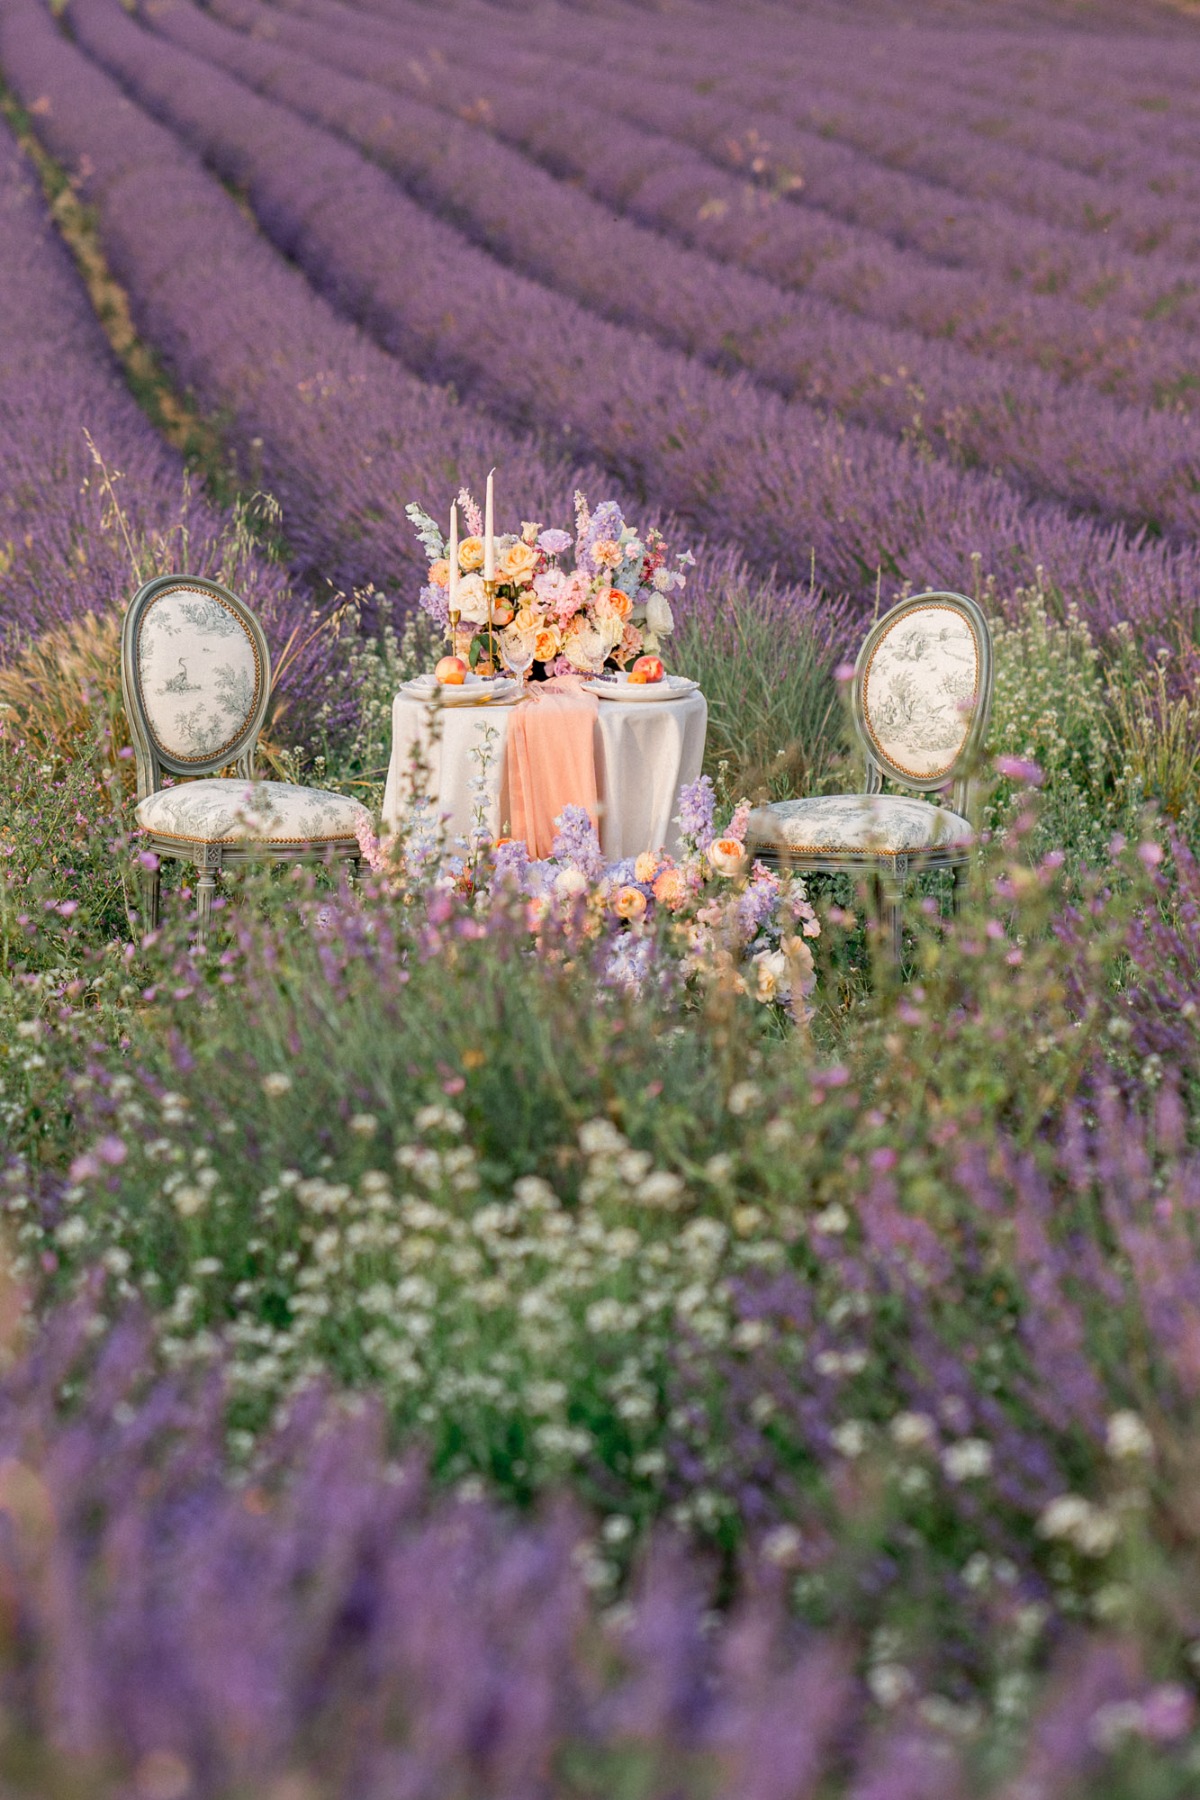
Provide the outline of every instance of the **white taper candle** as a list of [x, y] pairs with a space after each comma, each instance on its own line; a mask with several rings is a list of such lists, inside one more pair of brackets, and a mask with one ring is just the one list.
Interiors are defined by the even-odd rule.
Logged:
[[459, 573], [459, 550], [457, 506], [455, 502], [451, 507], [448, 553], [449, 572], [448, 581], [448, 610], [452, 611], [457, 610], [456, 601]]
[[494, 469], [487, 476], [485, 504], [484, 549], [484, 579], [489, 582], [495, 580], [494, 501], [494, 488], [493, 483]]

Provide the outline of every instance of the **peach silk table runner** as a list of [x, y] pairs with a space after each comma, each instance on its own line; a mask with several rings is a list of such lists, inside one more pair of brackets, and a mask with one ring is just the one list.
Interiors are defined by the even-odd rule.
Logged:
[[586, 692], [577, 676], [560, 676], [528, 686], [525, 698], [515, 710], [509, 726], [506, 748], [511, 836], [525, 841], [532, 858], [549, 857], [557, 833], [555, 822], [567, 805], [583, 806], [595, 827], [599, 817], [595, 751], [595, 725], [599, 702], [595, 696]]

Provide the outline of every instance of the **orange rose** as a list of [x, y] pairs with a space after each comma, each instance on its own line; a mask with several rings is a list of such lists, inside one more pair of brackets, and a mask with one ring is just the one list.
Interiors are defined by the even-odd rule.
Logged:
[[663, 870], [654, 881], [653, 890], [656, 901], [671, 911], [678, 911], [685, 903], [688, 896], [687, 884], [681, 870], [670, 867]]
[[484, 561], [484, 543], [482, 537], [468, 537], [459, 544], [459, 559], [460, 569], [465, 572], [472, 572], [482, 569]]
[[449, 579], [449, 563], [444, 557], [432, 563], [429, 570], [429, 580], [432, 585], [443, 588], [448, 587]]
[[744, 873], [748, 862], [745, 846], [740, 840], [732, 838], [720, 838], [712, 841], [707, 850], [707, 857], [712, 867], [717, 873], [728, 876], [735, 876]]
[[535, 660], [545, 662], [553, 660], [559, 653], [561, 646], [561, 636], [556, 627], [547, 627], [536, 634], [534, 649]]
[[629, 596], [619, 589], [610, 587], [598, 594], [596, 604], [598, 610], [602, 610], [623, 621], [627, 619], [632, 608], [632, 601]]
[[638, 887], [624, 886], [618, 889], [612, 901], [612, 910], [620, 918], [632, 921], [640, 920], [645, 914], [647, 907], [646, 897]]

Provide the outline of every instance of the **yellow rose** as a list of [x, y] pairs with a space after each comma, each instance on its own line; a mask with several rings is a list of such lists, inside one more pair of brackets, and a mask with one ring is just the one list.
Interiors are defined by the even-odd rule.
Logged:
[[618, 889], [612, 901], [612, 911], [620, 918], [632, 921], [640, 920], [644, 916], [647, 906], [646, 897], [638, 887], [624, 886]]
[[459, 544], [459, 559], [460, 569], [465, 572], [477, 571], [482, 569], [484, 561], [484, 543], [482, 537], [468, 537]]
[[518, 541], [502, 550], [497, 560], [497, 575], [499, 581], [519, 585], [531, 581], [537, 560], [537, 552], [528, 544]]

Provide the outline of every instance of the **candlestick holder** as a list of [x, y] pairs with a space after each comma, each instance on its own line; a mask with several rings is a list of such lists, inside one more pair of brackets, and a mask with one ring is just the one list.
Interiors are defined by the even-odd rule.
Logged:
[[461, 616], [460, 612], [456, 609], [448, 611], [450, 652], [453, 655], [460, 655], [459, 642], [459, 624]]
[[493, 674], [497, 673], [499, 665], [494, 632], [493, 617], [499, 583], [495, 579], [489, 580], [485, 579], [483, 584], [487, 605], [487, 628], [488, 654]]

